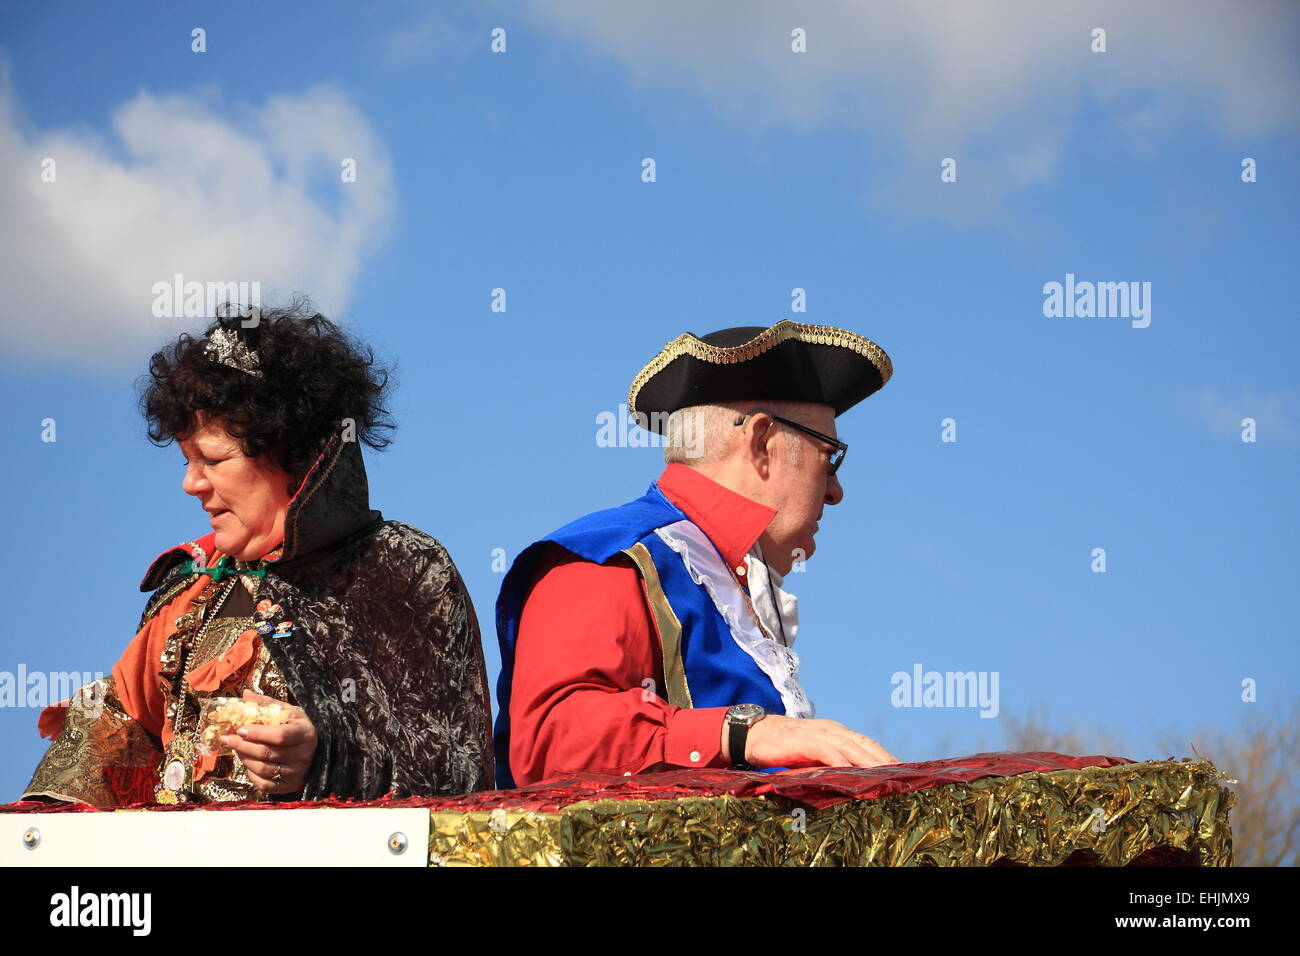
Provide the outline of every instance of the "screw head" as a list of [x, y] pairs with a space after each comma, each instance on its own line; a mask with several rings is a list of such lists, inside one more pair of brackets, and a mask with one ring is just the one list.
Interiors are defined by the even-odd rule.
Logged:
[[393, 832], [388, 839], [388, 847], [394, 855], [399, 855], [407, 849], [408, 843], [408, 839], [404, 833], [400, 832]]
[[35, 827], [30, 827], [23, 833], [22, 840], [24, 845], [27, 849], [32, 850], [38, 846], [41, 840], [41, 835], [39, 830]]

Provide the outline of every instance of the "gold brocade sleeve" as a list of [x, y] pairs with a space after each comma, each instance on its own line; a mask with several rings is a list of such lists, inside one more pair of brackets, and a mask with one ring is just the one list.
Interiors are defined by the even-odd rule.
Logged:
[[161, 744], [121, 708], [112, 675], [86, 685], [73, 696], [61, 729], [38, 766], [21, 799], [48, 798], [63, 801], [81, 801], [100, 808], [116, 806], [123, 802], [119, 788], [132, 772], [146, 771], [155, 775], [162, 755]]

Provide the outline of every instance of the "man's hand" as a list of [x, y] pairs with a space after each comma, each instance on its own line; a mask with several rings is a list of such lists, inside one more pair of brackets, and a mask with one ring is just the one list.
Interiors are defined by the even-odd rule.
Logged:
[[[755, 767], [807, 767], [812, 766], [871, 767], [900, 763], [898, 759], [869, 737], [853, 731], [836, 721], [812, 718], [807, 719], [768, 714], [748, 729], [744, 760]], [[722, 730], [722, 753], [732, 762], [729, 747], [729, 727], [724, 720]]]
[[239, 729], [236, 735], [225, 735], [222, 742], [239, 755], [252, 785], [262, 793], [293, 793], [303, 788], [317, 744], [317, 735], [314, 726], [301, 709], [245, 689], [243, 698], [260, 704], [279, 703], [292, 708], [293, 716], [287, 723], [278, 726], [248, 725]]

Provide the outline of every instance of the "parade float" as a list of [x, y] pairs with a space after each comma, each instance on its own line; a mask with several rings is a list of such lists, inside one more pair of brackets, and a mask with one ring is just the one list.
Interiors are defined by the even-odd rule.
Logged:
[[268, 856], [292, 864], [440, 866], [1232, 866], [1229, 812], [1236, 796], [1221, 784], [1223, 775], [1207, 760], [1130, 761], [1119, 757], [997, 752], [871, 769], [823, 768], [766, 773], [719, 770], [663, 772], [620, 777], [590, 774], [558, 777], [519, 789], [486, 791], [450, 798], [405, 798], [364, 802], [258, 803], [168, 806], [136, 801], [108, 811], [84, 805], [22, 802], [0, 806], [0, 864], [29, 866], [216, 865], [240, 863]]

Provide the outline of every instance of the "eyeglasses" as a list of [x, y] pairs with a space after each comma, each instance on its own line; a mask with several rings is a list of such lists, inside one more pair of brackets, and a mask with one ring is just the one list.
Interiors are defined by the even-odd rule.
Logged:
[[828, 475], [835, 475], [846, 455], [848, 447], [847, 443], [826, 435], [794, 421], [776, 415], [765, 409], [758, 408], [734, 420], [734, 426], [742, 426], [747, 418], [760, 413], [767, 415], [775, 421], [798, 430], [817, 439], [833, 448], [829, 460]]

